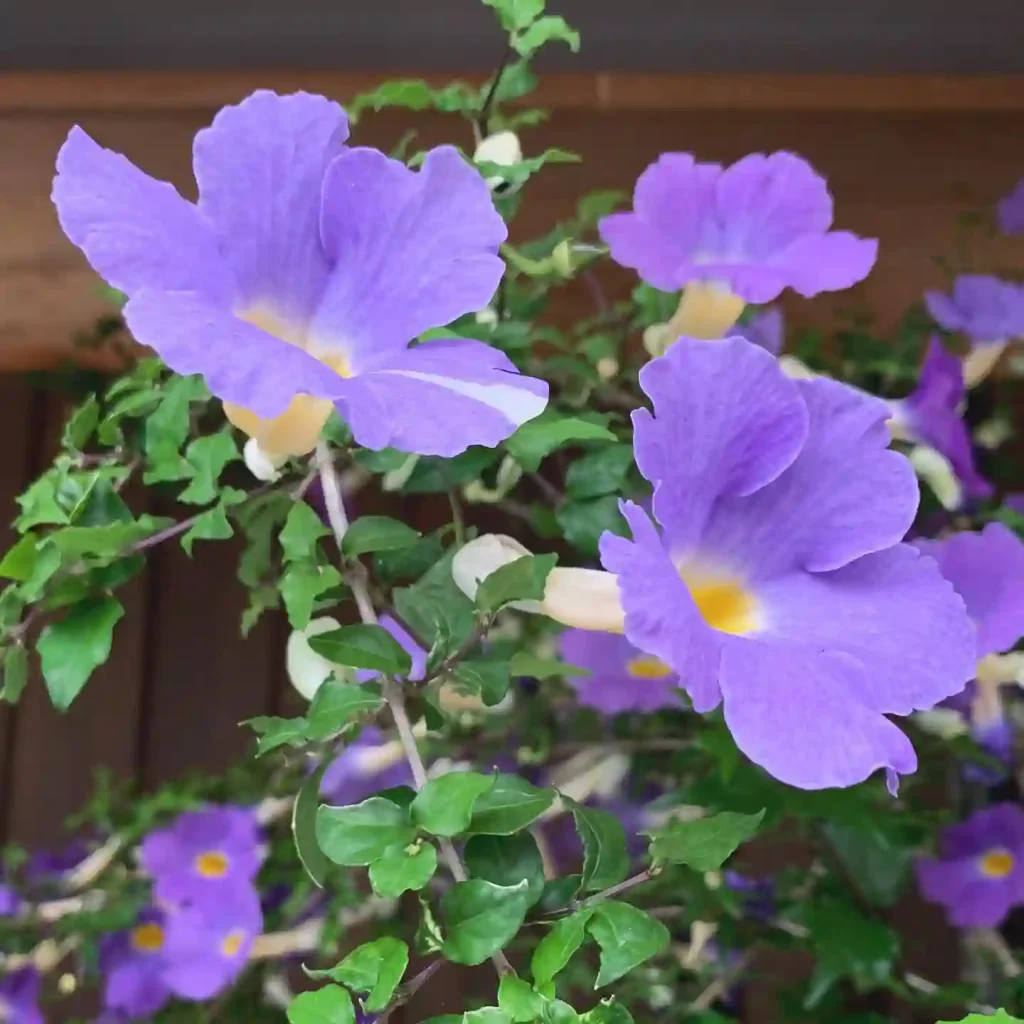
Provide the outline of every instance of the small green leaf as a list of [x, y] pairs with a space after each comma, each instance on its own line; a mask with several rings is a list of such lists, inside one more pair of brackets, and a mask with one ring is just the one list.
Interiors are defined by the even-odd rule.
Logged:
[[30, 533], [26, 533], [7, 551], [0, 562], [0, 577], [20, 582], [28, 580], [38, 560], [38, 543], [36, 537]]
[[40, 636], [37, 647], [41, 659], [42, 673], [53, 704], [59, 711], [66, 711], [82, 689], [92, 672], [109, 658], [114, 627], [124, 614], [124, 609], [118, 600], [110, 596], [89, 598], [70, 609], [63, 619], [46, 626]]
[[396, 898], [408, 890], [420, 891], [434, 875], [437, 865], [437, 853], [435, 847], [427, 842], [417, 847], [397, 845], [390, 848], [369, 866], [369, 878], [374, 892], [382, 898]]
[[312, 880], [318, 887], [323, 888], [330, 869], [330, 864], [318, 845], [316, 835], [316, 822], [317, 812], [320, 805], [319, 794], [321, 780], [330, 762], [326, 759], [305, 782], [300, 789], [293, 806], [292, 823], [292, 831], [297, 853], [301, 862]]
[[579, 1015], [573, 1007], [561, 1000], [554, 999], [545, 1004], [540, 1020], [542, 1024], [578, 1024], [580, 1019]]
[[65, 425], [61, 442], [66, 449], [81, 450], [89, 441], [99, 422], [99, 407], [95, 395], [89, 395], [87, 399], [79, 406], [75, 410]]
[[279, 539], [285, 561], [296, 561], [308, 559], [315, 559], [317, 551], [317, 542], [330, 534], [330, 530], [322, 521], [317, 513], [304, 501], [294, 503], [279, 534]]
[[537, 556], [524, 556], [498, 568], [481, 582], [476, 597], [476, 605], [483, 613], [492, 614], [508, 603], [521, 600], [541, 600], [544, 596], [547, 578], [557, 562], [557, 554], [548, 554]]
[[485, 706], [492, 707], [500, 703], [506, 695], [511, 681], [510, 663], [504, 660], [474, 659], [467, 659], [458, 663], [450, 672], [457, 689], [463, 690], [480, 697]]
[[440, 900], [440, 914], [445, 936], [443, 952], [453, 962], [471, 965], [481, 963], [494, 953], [504, 947], [518, 932], [530, 903], [529, 889], [525, 880], [512, 887], [501, 886], [479, 879], [456, 883]]
[[517, 775], [499, 774], [492, 787], [477, 800], [468, 831], [473, 834], [510, 835], [525, 828], [542, 815], [551, 805], [555, 797], [555, 790], [538, 788]]
[[306, 970], [307, 975], [316, 980], [329, 979], [365, 996], [365, 1008], [372, 1013], [386, 1008], [403, 976], [408, 965], [409, 953], [406, 943], [392, 936], [385, 936], [359, 946], [339, 963], [328, 970]]
[[511, 886], [525, 880], [531, 895], [531, 901], [535, 903], [542, 893], [545, 883], [543, 859], [534, 836], [528, 830], [506, 836], [482, 835], [472, 836], [465, 845], [464, 856], [467, 869], [472, 877], [479, 878], [504, 886]]
[[461, 1021], [461, 1024], [512, 1024], [512, 1018], [507, 1012], [499, 1008], [491, 1007], [486, 1007], [471, 1011], [466, 1011], [461, 1018], [455, 1017], [454, 1021]]
[[415, 543], [421, 537], [420, 533], [400, 521], [382, 516], [363, 516], [353, 521], [343, 539], [342, 550], [346, 557], [352, 558], [368, 553], [401, 549]]
[[410, 808], [412, 820], [419, 827], [435, 836], [450, 837], [465, 831], [469, 825], [474, 807], [479, 797], [494, 785], [496, 776], [467, 771], [454, 771], [430, 780], [417, 795]]
[[580, 553], [589, 557], [597, 557], [600, 538], [607, 531], [621, 536], [626, 534], [626, 524], [619, 508], [619, 498], [614, 495], [606, 495], [595, 499], [583, 501], [565, 501], [555, 512], [556, 520], [567, 541]]
[[1018, 1018], [1010, 1016], [1005, 1010], [999, 1009], [993, 1014], [983, 1014], [975, 1013], [970, 1015], [958, 1022], [938, 1022], [938, 1024], [1024, 1024], [1024, 1022]]
[[596, 441], [613, 441], [617, 439], [615, 434], [603, 426], [577, 417], [558, 417], [551, 414], [524, 423], [505, 443], [507, 449], [524, 468], [531, 471], [536, 470], [544, 458], [557, 449], [573, 442]]
[[384, 855], [390, 847], [397, 845], [406, 846], [415, 840], [415, 830], [410, 823], [407, 810], [382, 797], [372, 797], [358, 804], [344, 807], [321, 806], [318, 811], [316, 825], [316, 836], [321, 849], [328, 858], [336, 863], [348, 866], [367, 866]]
[[510, 664], [510, 672], [513, 677], [526, 677], [542, 680], [550, 678], [571, 676], [584, 677], [591, 675], [590, 670], [553, 659], [543, 659], [524, 651], [520, 651], [513, 655]]
[[287, 1009], [287, 1018], [290, 1024], [354, 1024], [355, 1016], [350, 995], [346, 990], [336, 985], [329, 985], [314, 991], [301, 993], [292, 1000]]
[[178, 496], [178, 500], [194, 504], [205, 504], [218, 499], [218, 480], [226, 465], [241, 458], [236, 443], [228, 429], [215, 434], [200, 437], [190, 443], [185, 453], [185, 458], [194, 471], [194, 475], [190, 483]]
[[572, 52], [578, 52], [580, 44], [580, 34], [571, 28], [561, 16], [545, 16], [536, 21], [520, 34], [515, 37], [514, 48], [522, 56], [529, 56], [549, 42], [556, 41], [566, 42]]
[[824, 832], [857, 889], [866, 900], [877, 906], [892, 906], [897, 902], [909, 878], [914, 855], [911, 843], [897, 844], [887, 832], [873, 823], [862, 828], [833, 821], [824, 825]]
[[538, 1019], [544, 1007], [546, 1000], [526, 982], [512, 974], [506, 974], [501, 977], [498, 992], [498, 1002], [501, 1009], [508, 1013], [516, 1024], [528, 1024]]
[[[619, 1001], [610, 1001], [601, 1003], [580, 1017], [582, 1024], [634, 1024], [633, 1017], [626, 1008]], [[701, 1017], [700, 1020], [706, 1024], [712, 1024], [712, 1020]], [[721, 1018], [722, 1024], [727, 1024], [726, 1018]]]
[[566, 474], [565, 495], [577, 501], [621, 493], [634, 461], [632, 445], [618, 444], [602, 447], [573, 461]]
[[295, 629], [301, 630], [308, 626], [319, 596], [343, 583], [340, 573], [333, 565], [319, 565], [313, 562], [301, 561], [290, 564], [282, 575], [279, 582], [279, 590], [284, 601], [290, 625]]
[[584, 806], [572, 800], [568, 800], [577, 832], [582, 842], [584, 850], [584, 862], [581, 880], [581, 891], [600, 891], [614, 886], [627, 876], [630, 864], [625, 833], [619, 819], [609, 812]]
[[670, 933], [663, 923], [630, 904], [606, 899], [593, 908], [594, 912], [587, 925], [587, 930], [600, 947], [600, 968], [594, 988], [600, 988], [618, 979], [666, 947], [670, 939]]
[[257, 757], [286, 745], [299, 748], [310, 742], [307, 733], [307, 721], [303, 718], [285, 718], [273, 716], [257, 716], [244, 722], [258, 734]]
[[5, 650], [3, 654], [3, 684], [0, 690], [0, 699], [11, 704], [17, 704], [28, 682], [29, 664], [27, 650], [19, 644], [14, 644]]
[[503, 27], [509, 32], [524, 29], [537, 19], [544, 11], [546, 0], [482, 0], [487, 5], [494, 9]]
[[198, 516], [192, 526], [181, 538], [181, 545], [188, 555], [192, 555], [195, 540], [220, 540], [229, 539], [233, 534], [233, 529], [223, 505], [217, 505]]
[[310, 648], [334, 664], [404, 676], [411, 670], [411, 657], [386, 629], [376, 625], [357, 624], [322, 633], [309, 638]]
[[410, 586], [396, 589], [393, 593], [393, 603], [398, 614], [404, 623], [432, 649], [440, 649], [442, 654], [459, 648], [472, 634], [477, 622], [473, 604], [454, 583], [451, 567], [454, 553], [450, 553], [437, 563], [415, 583]]
[[531, 960], [531, 969], [536, 986], [541, 986], [550, 982], [566, 965], [585, 940], [586, 934], [586, 927], [594, 913], [594, 908], [585, 908], [578, 910], [569, 916], [559, 919], [536, 947]]
[[653, 834], [650, 850], [653, 861], [684, 864], [699, 872], [718, 870], [738, 847], [755, 834], [765, 814], [763, 810], [753, 815], [726, 812], [690, 821], [672, 821], [665, 829]]
[[317, 689], [306, 715], [309, 739], [318, 742], [328, 739], [342, 731], [360, 717], [377, 711], [384, 702], [378, 688], [370, 684], [356, 685], [339, 683], [329, 678]]

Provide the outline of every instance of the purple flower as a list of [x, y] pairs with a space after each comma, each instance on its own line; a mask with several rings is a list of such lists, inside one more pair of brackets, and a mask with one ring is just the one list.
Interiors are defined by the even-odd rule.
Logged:
[[40, 976], [33, 967], [25, 967], [0, 978], [0, 1019], [7, 1024], [46, 1024], [38, 1005], [40, 989]]
[[955, 280], [951, 297], [935, 290], [926, 293], [925, 302], [930, 314], [939, 325], [950, 331], [962, 333], [977, 343], [990, 344], [1001, 342], [1024, 333], [1024, 287], [1010, 283], [989, 275], [961, 275]]
[[169, 917], [166, 935], [166, 961], [162, 975], [163, 981], [176, 996], [191, 1000], [205, 1000], [217, 994], [232, 983], [245, 966], [254, 940], [262, 931], [263, 920], [258, 896], [252, 888], [235, 888], [201, 905], [184, 907]]
[[693, 281], [718, 282], [748, 303], [772, 302], [786, 286], [805, 296], [847, 288], [865, 278], [876, 260], [877, 243], [846, 232], [830, 232], [834, 208], [825, 180], [803, 159], [786, 151], [771, 154], [750, 154], [729, 167], [697, 163], [690, 153], [665, 153], [646, 169], [636, 183], [633, 212], [612, 214], [600, 222], [600, 232], [616, 263], [635, 269], [643, 280], [657, 289], [672, 292]]
[[936, 541], [918, 540], [915, 545], [937, 562], [940, 571], [963, 599], [968, 614], [976, 626], [976, 660], [1008, 650], [1024, 635], [1024, 543], [1002, 523], [991, 522], [978, 532], [964, 531]]
[[970, 432], [959, 414], [965, 393], [963, 369], [961, 359], [946, 350], [940, 339], [932, 337], [915, 391], [906, 398], [889, 402], [894, 433], [906, 440], [933, 448], [948, 461], [964, 489], [964, 493], [971, 498], [983, 498], [992, 495], [992, 486], [975, 468]]
[[336, 805], [346, 805], [360, 802], [378, 791], [412, 783], [412, 775], [400, 743], [396, 740], [386, 742], [380, 730], [375, 727], [364, 727], [356, 741], [348, 746], [328, 767], [321, 782], [321, 794], [327, 802]]
[[680, 707], [677, 689], [681, 684], [675, 672], [661, 661], [637, 649], [623, 635], [571, 628], [562, 633], [560, 641], [562, 658], [570, 664], [590, 671], [590, 676], [569, 676], [568, 681], [576, 691], [579, 703], [592, 707], [606, 715], [613, 715], [627, 711], [649, 712], [665, 707]]
[[160, 1010], [172, 994], [163, 979], [166, 957], [167, 914], [155, 908], [142, 911], [134, 928], [105, 937], [101, 942], [100, 955], [100, 968], [104, 978], [103, 1005], [106, 1010], [127, 1019], [147, 1019]]
[[733, 870], [725, 870], [724, 879], [726, 887], [740, 895], [743, 915], [751, 919], [759, 921], [767, 921], [776, 915], [775, 882], [770, 878], [753, 878]]
[[784, 342], [784, 318], [780, 308], [772, 306], [758, 311], [753, 317], [744, 324], [738, 324], [735, 329], [735, 335], [743, 338], [777, 356], [781, 353]]
[[60, 849], [37, 851], [30, 856], [25, 869], [25, 875], [30, 881], [39, 883], [52, 880], [54, 876], [64, 875], [78, 866], [91, 853], [88, 846], [83, 839], [74, 839]]
[[951, 923], [958, 927], [994, 927], [1002, 921], [1012, 907], [1024, 901], [1024, 810], [1015, 804], [1003, 803], [977, 812], [964, 822], [945, 829], [940, 838], [940, 854], [937, 859], [923, 858], [917, 864], [918, 885], [924, 898], [945, 907]]
[[11, 916], [17, 913], [20, 907], [21, 903], [20, 899], [16, 891], [8, 885], [0, 883], [0, 917]]
[[904, 734], [884, 716], [930, 708], [961, 688], [974, 671], [974, 636], [962, 602], [931, 560], [901, 541], [914, 518], [919, 498], [914, 474], [905, 457], [887, 449], [886, 403], [830, 380], [789, 380], [769, 353], [736, 338], [710, 343], [684, 338], [642, 370], [640, 380], [656, 410], [633, 413], [637, 468], [655, 486], [653, 509], [664, 535], [635, 504], [622, 505], [634, 539], [603, 534], [601, 560], [617, 577], [625, 615], [625, 634], [633, 644], [674, 668], [699, 713], [724, 703], [725, 720], [739, 748], [778, 779], [803, 789], [852, 785], [884, 765], [890, 778], [916, 769], [916, 754]]
[[1024, 178], [1021, 178], [1011, 193], [1001, 200], [997, 206], [997, 221], [1000, 229], [1004, 234], [1011, 235], [1024, 233]]
[[157, 900], [170, 905], [209, 898], [220, 899], [225, 890], [249, 885], [258, 873], [261, 861], [259, 826], [251, 810], [239, 807], [212, 807], [182, 814], [167, 828], [149, 834], [140, 846], [143, 866], [155, 880], [154, 893]]
[[452, 457], [474, 444], [494, 446], [546, 406], [547, 384], [519, 374], [504, 354], [477, 341], [445, 339], [409, 348], [410, 339], [487, 305], [504, 270], [497, 251], [507, 232], [481, 177], [451, 146], [429, 151], [419, 173], [373, 149], [345, 147], [349, 126], [342, 107], [318, 95], [260, 92], [221, 111], [195, 138], [193, 166], [200, 193], [197, 205], [184, 200], [169, 184], [150, 178], [120, 155], [99, 147], [81, 128], [73, 128], [58, 157], [53, 197], [63, 230], [109, 283], [130, 296], [124, 315], [133, 334], [180, 374], [201, 373], [231, 420], [271, 455], [301, 455], [311, 450], [334, 404], [361, 445]]

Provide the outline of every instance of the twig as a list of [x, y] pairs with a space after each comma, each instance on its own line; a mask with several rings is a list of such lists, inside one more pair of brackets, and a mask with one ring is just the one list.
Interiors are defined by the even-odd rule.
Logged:
[[514, 51], [509, 44], [505, 50], [495, 72], [489, 89], [481, 105], [480, 111], [473, 123], [477, 145], [489, 134], [489, 124], [493, 106], [495, 102], [499, 85], [504, 73], [513, 57]]
[[619, 895], [653, 879], [659, 871], [651, 866], [621, 882], [572, 905], [573, 910], [588, 908], [601, 902]]
[[[389, 676], [383, 676], [382, 694], [394, 721], [402, 747], [411, 770], [416, 790], [422, 789], [427, 784], [427, 773], [406, 711], [402, 689], [395, 679]], [[317, 445], [316, 456], [329, 520], [340, 553], [344, 536], [348, 528], [348, 521], [343, 506], [338, 478], [327, 445], [322, 441]], [[344, 575], [352, 591], [362, 621], [367, 624], [377, 624], [378, 620], [369, 591], [364, 567], [358, 563], [347, 568]], [[465, 881], [468, 876], [456, 849], [449, 839], [439, 839], [440, 852], [457, 882]], [[512, 969], [503, 952], [499, 951], [491, 956], [499, 975], [511, 973]]]
[[395, 1010], [407, 1003], [446, 962], [442, 959], [436, 959], [419, 972], [407, 983], [400, 988], [397, 996], [383, 1014], [377, 1018], [377, 1024], [384, 1024]]

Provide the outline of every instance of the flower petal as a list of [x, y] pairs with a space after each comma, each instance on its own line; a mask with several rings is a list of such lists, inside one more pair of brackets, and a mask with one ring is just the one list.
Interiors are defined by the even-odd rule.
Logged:
[[805, 790], [849, 786], [862, 781], [880, 767], [905, 775], [916, 770], [916, 755], [907, 737], [881, 714], [858, 699], [857, 694], [863, 687], [863, 670], [848, 655], [738, 637], [724, 643], [720, 676], [726, 723], [737, 745], [748, 757], [782, 782]]
[[455, 339], [425, 343], [406, 351], [393, 351], [375, 359], [364, 372], [345, 381], [338, 404], [358, 443], [373, 449], [388, 447], [424, 455], [455, 456], [474, 444], [493, 448], [525, 422], [538, 415], [547, 405], [548, 385], [543, 381], [520, 374], [504, 354], [478, 341]]
[[423, 332], [485, 307], [494, 294], [505, 267], [496, 252], [508, 233], [483, 180], [453, 147], [445, 146], [429, 151], [419, 173], [373, 149], [350, 149], [330, 166], [324, 185], [321, 225], [324, 246], [335, 266], [311, 330], [314, 346], [344, 350], [356, 372], [362, 372], [367, 361], [380, 352], [402, 348]]
[[302, 350], [239, 319], [192, 293], [143, 290], [132, 296], [123, 313], [130, 329], [140, 343], [151, 346], [172, 369], [181, 374], [202, 374], [213, 394], [267, 419], [281, 414], [298, 393], [327, 398], [337, 396], [345, 382], [335, 372]]
[[878, 240], [861, 238], [849, 232], [842, 231], [802, 237], [767, 260], [767, 266], [785, 275], [786, 285], [805, 297], [813, 297], [823, 292], [847, 289], [865, 279], [877, 260]]
[[682, 338], [664, 356], [647, 364], [640, 372], [640, 385], [654, 404], [654, 414], [642, 409], [633, 413], [635, 454], [639, 470], [655, 486], [654, 513], [666, 529], [674, 549], [690, 547], [700, 536], [713, 505], [720, 498], [748, 495], [779, 477], [795, 459], [807, 436], [807, 411], [795, 384], [784, 375], [775, 357], [739, 337], [710, 342]]
[[58, 155], [52, 197], [62, 228], [72, 242], [83, 250], [90, 264], [111, 286], [130, 294], [143, 287], [196, 292], [216, 303], [229, 303], [234, 290], [231, 274], [219, 253], [213, 227], [195, 205], [182, 198], [171, 184], [150, 177], [121, 155], [100, 146], [79, 127], [73, 127]]
[[813, 572], [835, 569], [860, 556], [892, 546], [903, 539], [917, 511], [918, 487], [914, 471], [905, 457], [887, 449], [889, 437], [885, 424], [890, 412], [885, 403], [832, 380], [794, 381], [811, 417], [807, 440], [795, 461], [777, 480], [746, 498], [727, 498], [717, 504], [701, 543], [701, 550], [739, 565], [750, 579], [766, 579], [800, 568]]

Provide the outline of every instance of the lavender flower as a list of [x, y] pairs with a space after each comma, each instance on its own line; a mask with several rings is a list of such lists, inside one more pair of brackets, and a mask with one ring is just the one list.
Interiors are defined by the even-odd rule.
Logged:
[[759, 311], [745, 323], [736, 325], [734, 334], [755, 344], [776, 356], [780, 355], [784, 342], [784, 318], [781, 309], [775, 306], [770, 306]]
[[960, 415], [965, 393], [963, 368], [959, 358], [947, 351], [939, 338], [933, 337], [930, 341], [916, 390], [906, 398], [889, 402], [891, 415], [890, 424], [894, 436], [935, 450], [950, 463], [965, 496], [973, 499], [989, 497], [993, 487], [975, 468], [970, 432]]
[[8, 885], [0, 883], [0, 917], [11, 916], [17, 913], [21, 902], [17, 893], [14, 888]]
[[7, 1024], [46, 1024], [39, 1007], [40, 979], [38, 972], [33, 967], [27, 967], [0, 978], [0, 1019]]
[[614, 715], [626, 711], [652, 711], [665, 707], [680, 707], [677, 689], [681, 684], [675, 672], [661, 661], [637, 649], [623, 635], [575, 629], [565, 631], [560, 638], [561, 653], [564, 661], [591, 672], [588, 676], [569, 676], [568, 681], [575, 689], [579, 703], [594, 708], [606, 715]]
[[261, 861], [259, 828], [251, 810], [239, 807], [211, 807], [203, 810], [181, 814], [170, 827], [149, 834], [140, 846], [142, 864], [154, 879], [154, 894], [158, 901], [174, 906], [181, 903], [223, 898], [224, 891], [248, 886], [258, 873]]
[[656, 289], [671, 292], [687, 286], [678, 311], [668, 325], [668, 344], [682, 334], [704, 338], [719, 338], [732, 326], [745, 304], [772, 302], [787, 286], [806, 296], [850, 287], [868, 275], [877, 255], [877, 243], [845, 232], [832, 232], [833, 204], [824, 179], [803, 159], [786, 151], [769, 154], [750, 154], [731, 166], [697, 163], [690, 153], [665, 153], [646, 169], [635, 184], [633, 211], [608, 215], [598, 228], [615, 261], [638, 272], [641, 278]]
[[163, 973], [166, 963], [166, 913], [155, 908], [142, 911], [134, 928], [105, 937], [101, 944], [100, 955], [100, 968], [104, 978], [103, 991], [103, 1007], [111, 1013], [129, 1019], [147, 1019], [159, 1011], [172, 995], [163, 978]]
[[961, 688], [974, 671], [974, 636], [962, 602], [931, 560], [900, 541], [913, 521], [919, 497], [913, 472], [904, 456], [887, 450], [886, 404], [830, 380], [790, 381], [769, 354], [738, 338], [707, 344], [685, 338], [641, 371], [641, 384], [656, 410], [634, 412], [636, 465], [655, 487], [653, 509], [664, 535], [636, 505], [623, 503], [633, 540], [605, 533], [601, 543], [602, 562], [618, 579], [628, 639], [675, 669], [699, 713], [724, 703], [725, 720], [741, 750], [779, 779], [802, 789], [852, 785], [884, 765], [890, 777], [916, 769], [914, 748], [887, 716], [931, 707]]
[[997, 204], [997, 221], [1000, 229], [1004, 234], [1011, 235], [1024, 233], [1024, 178], [1021, 178], [1013, 190]]
[[412, 774], [399, 740], [385, 741], [381, 732], [375, 727], [364, 727], [357, 740], [332, 761], [323, 776], [320, 792], [326, 801], [334, 805], [345, 805], [359, 802], [384, 789], [411, 784]]
[[1024, 902], [1024, 811], [1017, 805], [1004, 802], [977, 812], [964, 822], [946, 829], [941, 835], [939, 858], [922, 858], [917, 865], [917, 878], [922, 895], [931, 902], [944, 906], [951, 923], [960, 928], [997, 926], [1014, 906]]
[[409, 348], [410, 339], [487, 305], [504, 270], [496, 252], [507, 231], [479, 174], [450, 146], [431, 150], [418, 173], [372, 149], [345, 147], [349, 127], [343, 109], [323, 97], [301, 93], [284, 97], [262, 90], [221, 112], [194, 140], [194, 168], [199, 190], [198, 205], [184, 200], [170, 185], [150, 178], [117, 153], [99, 147], [81, 128], [73, 128], [58, 157], [53, 196], [62, 228], [106, 280], [129, 296], [124, 318], [139, 341], [154, 348], [176, 372], [202, 374], [231, 421], [255, 440], [274, 462], [311, 451], [334, 404], [361, 445], [452, 457], [474, 444], [494, 446], [546, 406], [547, 384], [519, 374], [504, 354], [477, 341], [445, 339]]

